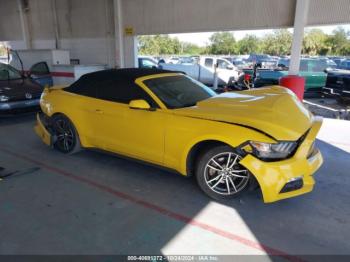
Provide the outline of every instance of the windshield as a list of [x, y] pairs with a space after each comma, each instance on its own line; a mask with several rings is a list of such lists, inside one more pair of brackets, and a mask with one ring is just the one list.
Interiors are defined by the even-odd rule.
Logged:
[[141, 67], [146, 68], [150, 68], [157, 67], [157, 64], [151, 60], [149, 59], [141, 59]]
[[179, 59], [180, 63], [185, 64], [186, 63], [190, 64], [194, 63], [194, 60], [190, 57], [184, 57], [180, 59], [180, 61]]
[[283, 64], [283, 67], [289, 67], [289, 63], [290, 63], [289, 59], [279, 59], [278, 61], [278, 65], [282, 66]]
[[196, 105], [197, 102], [207, 99], [216, 95], [216, 93], [206, 86], [199, 82], [193, 79], [183, 75], [179, 75], [175, 76], [170, 76], [151, 79], [143, 81], [149, 89], [165, 104], [167, 108], [174, 109], [192, 106]]
[[13, 80], [22, 78], [21, 74], [14, 68], [6, 64], [4, 64], [0, 63], [0, 81], [3, 80]]

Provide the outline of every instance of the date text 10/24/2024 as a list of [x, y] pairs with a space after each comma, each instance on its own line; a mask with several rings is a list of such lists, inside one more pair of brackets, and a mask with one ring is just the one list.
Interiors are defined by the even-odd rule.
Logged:
[[191, 255], [148, 255], [141, 256], [143, 255], [139, 255], [137, 256], [128, 256], [127, 259], [129, 261], [218, 261], [218, 257], [209, 255], [199, 255], [195, 256]]

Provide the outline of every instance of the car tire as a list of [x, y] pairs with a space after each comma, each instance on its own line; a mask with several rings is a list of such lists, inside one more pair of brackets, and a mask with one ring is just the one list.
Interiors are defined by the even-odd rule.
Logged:
[[248, 189], [250, 178], [250, 174], [248, 170], [239, 164], [239, 160], [243, 158], [230, 146], [223, 145], [221, 146], [216, 146], [209, 149], [201, 154], [198, 159], [195, 173], [197, 182], [202, 191], [212, 198], [219, 201], [234, 198], [240, 195]]
[[81, 150], [81, 146], [79, 137], [77, 132], [76, 129], [71, 121], [65, 116], [61, 114], [52, 117], [52, 127], [54, 134], [54, 141], [53, 145], [55, 149], [65, 154], [73, 154], [78, 152]]

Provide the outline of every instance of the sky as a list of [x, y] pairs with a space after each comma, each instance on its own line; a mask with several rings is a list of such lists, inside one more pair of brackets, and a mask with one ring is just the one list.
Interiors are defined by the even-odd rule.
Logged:
[[[212, 32], [206, 32], [204, 33], [194, 33], [174, 34], [170, 34], [171, 37], [176, 37], [181, 41], [188, 42], [199, 45], [200, 46], [205, 46], [209, 41], [210, 36], [214, 33]], [[234, 34], [236, 40], [238, 40], [242, 39], [245, 35], [250, 34], [256, 35], [257, 37], [261, 37], [265, 35], [266, 34], [270, 33], [274, 30], [269, 30], [263, 29], [265, 30], [257, 30], [239, 31], [235, 31], [231, 32]], [[327, 34], [331, 34], [333, 30], [337, 28], [339, 26], [320, 26], [318, 27], [307, 27], [304, 29], [308, 30], [316, 28], [321, 29]], [[350, 31], [350, 24], [345, 24], [347, 25], [341, 25], [343, 28]], [[292, 33], [292, 29], [288, 29], [291, 31]]]

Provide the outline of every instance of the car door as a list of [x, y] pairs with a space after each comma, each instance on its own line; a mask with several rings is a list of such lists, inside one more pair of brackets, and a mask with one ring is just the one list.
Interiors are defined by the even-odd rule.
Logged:
[[236, 68], [232, 65], [226, 61], [222, 59], [217, 59], [217, 73], [219, 81], [219, 85], [225, 85], [230, 83], [230, 80], [235, 81], [233, 80], [238, 79], [238, 74]]
[[323, 71], [327, 68], [327, 64], [326, 61], [320, 60], [310, 60], [308, 65], [309, 71], [308, 75], [306, 79], [306, 86], [308, 87], [308, 91], [319, 91], [321, 87], [324, 87], [326, 82], [326, 73]]
[[79, 133], [80, 138], [84, 140], [86, 144], [90, 147], [103, 148], [98, 133], [96, 133], [96, 124], [99, 120], [99, 116], [98, 105], [99, 101], [97, 98], [97, 94], [98, 82], [93, 80], [90, 76], [82, 76], [80, 79], [64, 89], [64, 91], [73, 94], [66, 97], [66, 103], [73, 105], [65, 113], [71, 120], [73, 122]]
[[204, 60], [204, 64], [200, 69], [200, 74], [199, 81], [203, 82], [201, 83], [209, 84], [209, 85], [213, 84], [214, 72], [214, 59], [212, 58], [205, 58]]
[[[99, 101], [95, 104], [97, 117], [96, 115], [95, 133], [98, 134], [100, 144], [102, 144], [104, 149], [110, 151], [158, 164], [163, 164], [164, 144], [164, 138], [166, 114], [162, 111], [149, 95], [140, 87], [135, 84], [131, 85], [125, 85], [111, 81], [107, 82], [99, 87], [98, 92], [98, 97]], [[133, 109], [129, 107], [129, 101], [138, 99], [144, 99], [152, 106], [153, 110], [143, 110]]]
[[53, 80], [48, 66], [46, 62], [40, 62], [35, 64], [30, 68], [29, 72], [29, 76], [34, 80], [40, 84], [42, 86], [47, 86], [45, 85], [52, 86], [53, 84]]

